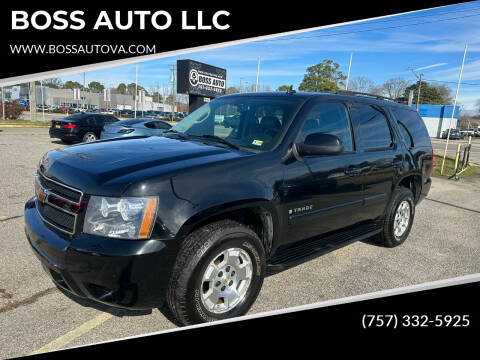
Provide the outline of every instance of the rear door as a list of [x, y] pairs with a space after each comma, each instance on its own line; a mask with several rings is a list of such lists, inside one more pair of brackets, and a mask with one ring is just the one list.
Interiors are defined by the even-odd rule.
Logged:
[[354, 126], [358, 147], [358, 154], [361, 164], [356, 174], [363, 183], [364, 187], [364, 215], [366, 219], [371, 220], [376, 219], [382, 216], [388, 203], [393, 187], [394, 180], [397, 170], [401, 167], [403, 160], [403, 153], [401, 144], [397, 142], [394, 131], [392, 127], [386, 111], [376, 104], [362, 103], [353, 103], [350, 108], [350, 113]]

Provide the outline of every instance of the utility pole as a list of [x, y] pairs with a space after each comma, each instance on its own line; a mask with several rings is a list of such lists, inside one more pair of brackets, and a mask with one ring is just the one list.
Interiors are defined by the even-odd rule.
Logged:
[[135, 89], [135, 95], [134, 100], [135, 98], [134, 111], [134, 117], [136, 118], [137, 109], [137, 105], [138, 87], [138, 62], [136, 65], [136, 72]]
[[36, 121], [36, 89], [35, 82], [30, 82], [29, 85], [29, 105], [30, 109], [31, 121]]
[[4, 92], [4, 88], [2, 85], [2, 119], [5, 120], [5, 101]]
[[44, 97], [43, 80], [40, 81], [41, 85], [41, 95], [42, 111], [42, 120], [45, 121], [45, 110]]
[[173, 102], [171, 114], [171, 121], [173, 121], [175, 109], [176, 97], [176, 90], [175, 86], [176, 76], [175, 77], [176, 66], [173, 64], [172, 64], [170, 69], [172, 73], [171, 77], [172, 87], [172, 98]]
[[260, 63], [261, 59], [259, 55], [257, 65], [257, 71], [256, 82], [255, 91], [258, 92], [259, 75], [260, 67]]
[[345, 90], [348, 90], [348, 87], [350, 75], [352, 62], [353, 54], [353, 52], [351, 52], [350, 55], [350, 59], [349, 63], [348, 72], [345, 88]]
[[442, 161], [441, 174], [443, 174], [444, 165], [447, 151], [448, 147], [450, 134], [451, 130], [451, 126], [453, 119], [455, 111], [458, 96], [463, 72], [464, 66], [467, 50], [467, 44], [466, 46], [465, 44], [463, 57], [458, 80], [454, 102], [452, 110], [451, 118], [449, 124], [449, 129], [447, 134], [447, 138], [443, 159]]
[[85, 71], [83, 74], [83, 85], [82, 94], [83, 92], [82, 101], [82, 110], [84, 109], [85, 101], [86, 94], [85, 93]]
[[419, 75], [418, 76], [412, 68], [408, 68], [408, 70], [409, 70], [419, 79], [419, 83], [417, 91], [417, 96], [416, 109], [417, 113], [419, 111], [419, 107], [420, 95], [421, 91], [422, 77], [425, 75], [422, 73]]

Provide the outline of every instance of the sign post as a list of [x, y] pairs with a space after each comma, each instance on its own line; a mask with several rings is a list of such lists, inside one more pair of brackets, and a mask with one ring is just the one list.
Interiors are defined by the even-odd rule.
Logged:
[[215, 67], [210, 65], [187, 59], [188, 60], [177, 60], [177, 93], [189, 94], [189, 114], [207, 102], [216, 97], [224, 95], [226, 91], [226, 69]]

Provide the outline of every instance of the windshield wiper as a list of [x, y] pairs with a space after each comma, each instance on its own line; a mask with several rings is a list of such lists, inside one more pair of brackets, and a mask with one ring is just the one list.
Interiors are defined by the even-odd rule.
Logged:
[[195, 137], [202, 138], [211, 139], [218, 142], [228, 145], [228, 146], [237, 150], [240, 150], [239, 146], [221, 137], [215, 135], [207, 134], [189, 134], [187, 135], [191, 137]]

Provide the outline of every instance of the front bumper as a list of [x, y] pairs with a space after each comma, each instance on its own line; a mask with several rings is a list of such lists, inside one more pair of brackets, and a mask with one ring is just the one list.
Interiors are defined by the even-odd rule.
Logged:
[[79, 297], [88, 298], [99, 302], [118, 307], [134, 309], [149, 309], [162, 306], [180, 242], [176, 239], [160, 240], [125, 240], [108, 238], [85, 234], [80, 234], [73, 237], [59, 232], [44, 223], [38, 215], [35, 203], [32, 199], [25, 204], [25, 232], [28, 240], [34, 251], [47, 273], [57, 285]]

